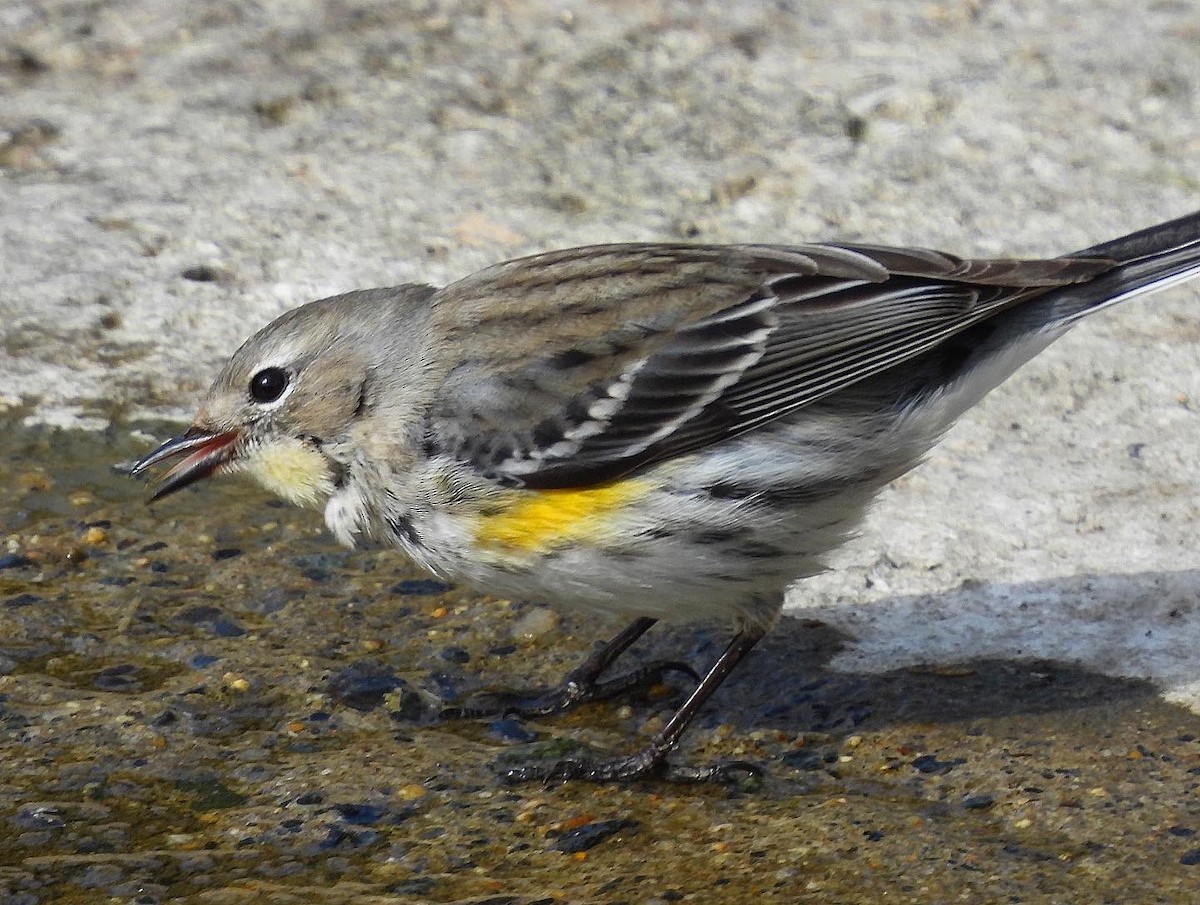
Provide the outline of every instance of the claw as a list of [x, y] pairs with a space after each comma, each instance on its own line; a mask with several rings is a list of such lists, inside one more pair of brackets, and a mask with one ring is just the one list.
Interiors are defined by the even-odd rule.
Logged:
[[580, 758], [567, 758], [547, 763], [529, 763], [498, 769], [500, 779], [508, 785], [540, 780], [545, 785], [573, 780], [581, 780], [597, 783], [623, 782], [654, 777], [670, 783], [687, 784], [713, 783], [734, 786], [744, 791], [752, 791], [759, 787], [764, 771], [760, 766], [744, 761], [734, 761], [702, 767], [680, 767], [666, 762], [665, 753], [650, 747], [631, 756], [610, 761], [593, 761]]
[[492, 691], [485, 690], [472, 694], [461, 703], [444, 706], [438, 711], [437, 719], [478, 719], [491, 717], [526, 716], [532, 715], [525, 705], [541, 696], [508, 690], [500, 689]]
[[664, 777], [667, 781], [683, 784], [694, 783], [714, 783], [735, 786], [745, 791], [757, 790], [765, 774], [763, 767], [750, 762], [741, 760], [714, 764], [706, 767], [683, 767], [666, 765]]
[[445, 707], [439, 712], [442, 718], [453, 719], [516, 715], [526, 717], [547, 716], [584, 703], [609, 700], [629, 692], [659, 684], [668, 673], [681, 673], [698, 682], [700, 678], [690, 665], [681, 661], [662, 661], [649, 664], [606, 682], [584, 681], [569, 676], [563, 684], [556, 688], [539, 692], [524, 692], [501, 689], [477, 692], [461, 703]]

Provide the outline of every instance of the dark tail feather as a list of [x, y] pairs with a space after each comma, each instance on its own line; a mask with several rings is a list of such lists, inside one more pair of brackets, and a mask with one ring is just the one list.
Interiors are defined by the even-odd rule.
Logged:
[[1081, 257], [1107, 257], [1122, 263], [1160, 254], [1200, 242], [1200, 210], [1174, 220], [1168, 221], [1065, 256], [1070, 258]]
[[1054, 321], [1066, 324], [1086, 315], [1145, 293], [1161, 290], [1200, 276], [1200, 211], [1067, 255], [1072, 258], [1109, 258], [1118, 262], [1118, 267], [1083, 283], [1054, 292], [1055, 312]]

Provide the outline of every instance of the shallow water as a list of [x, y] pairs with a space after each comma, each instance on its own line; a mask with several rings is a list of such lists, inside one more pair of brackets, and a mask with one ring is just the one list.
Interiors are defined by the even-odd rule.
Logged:
[[[3, 558], [0, 567], [0, 902], [717, 902], [1033, 901], [1192, 902], [1200, 885], [1200, 717], [1158, 701], [1150, 688], [1051, 663], [987, 662], [866, 677], [829, 672], [825, 664], [842, 642], [827, 628], [787, 619], [729, 681], [686, 739], [681, 759], [750, 759], [767, 769], [759, 789], [632, 784], [504, 787], [491, 765], [552, 741], [614, 750], [656, 729], [683, 689], [670, 687], [546, 720], [432, 722], [423, 717], [434, 701], [488, 684], [550, 684], [616, 626], [563, 617], [536, 605], [490, 600], [431, 582], [389, 551], [346, 552], [330, 541], [316, 514], [286, 508], [237, 481], [212, 482], [147, 508], [145, 488], [110, 467], [150, 448], [125, 429], [96, 434], [29, 430], [1, 425]], [[707, 663], [726, 639], [720, 629], [658, 629], [633, 653]]]

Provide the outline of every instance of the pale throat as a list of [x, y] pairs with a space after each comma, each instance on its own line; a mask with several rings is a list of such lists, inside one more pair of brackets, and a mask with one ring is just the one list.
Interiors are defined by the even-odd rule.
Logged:
[[314, 447], [297, 438], [281, 438], [250, 446], [237, 461], [235, 469], [249, 474], [267, 490], [294, 504], [307, 507], [321, 507], [335, 490], [335, 477], [333, 468], [328, 458]]

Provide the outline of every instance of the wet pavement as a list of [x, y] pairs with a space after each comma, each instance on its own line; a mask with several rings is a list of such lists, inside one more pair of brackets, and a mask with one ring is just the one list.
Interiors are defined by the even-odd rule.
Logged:
[[[436, 702], [492, 685], [527, 687], [550, 684], [616, 626], [474, 595], [427, 579], [390, 551], [343, 551], [327, 536], [316, 514], [284, 507], [239, 480], [213, 482], [147, 508], [145, 488], [110, 467], [149, 447], [126, 426], [99, 433], [23, 429], [9, 422], [0, 434], [0, 460], [12, 475], [0, 504], [6, 546], [0, 559], [0, 901], [5, 903], [142, 902], [746, 902], [1006, 901], [1192, 902], [1200, 886], [1200, 716], [1162, 702], [1148, 684], [1112, 679], [1059, 663], [997, 660], [857, 676], [828, 669], [845, 639], [821, 624], [785, 618], [705, 710], [677, 756], [690, 762], [747, 759], [766, 769], [762, 783], [741, 788], [663, 784], [506, 786], [495, 777], [495, 765], [574, 745], [614, 751], [655, 730], [686, 689], [672, 685], [540, 720], [435, 721], [428, 716]], [[703, 666], [725, 641], [721, 627], [655, 629], [631, 660], [679, 656]]]

